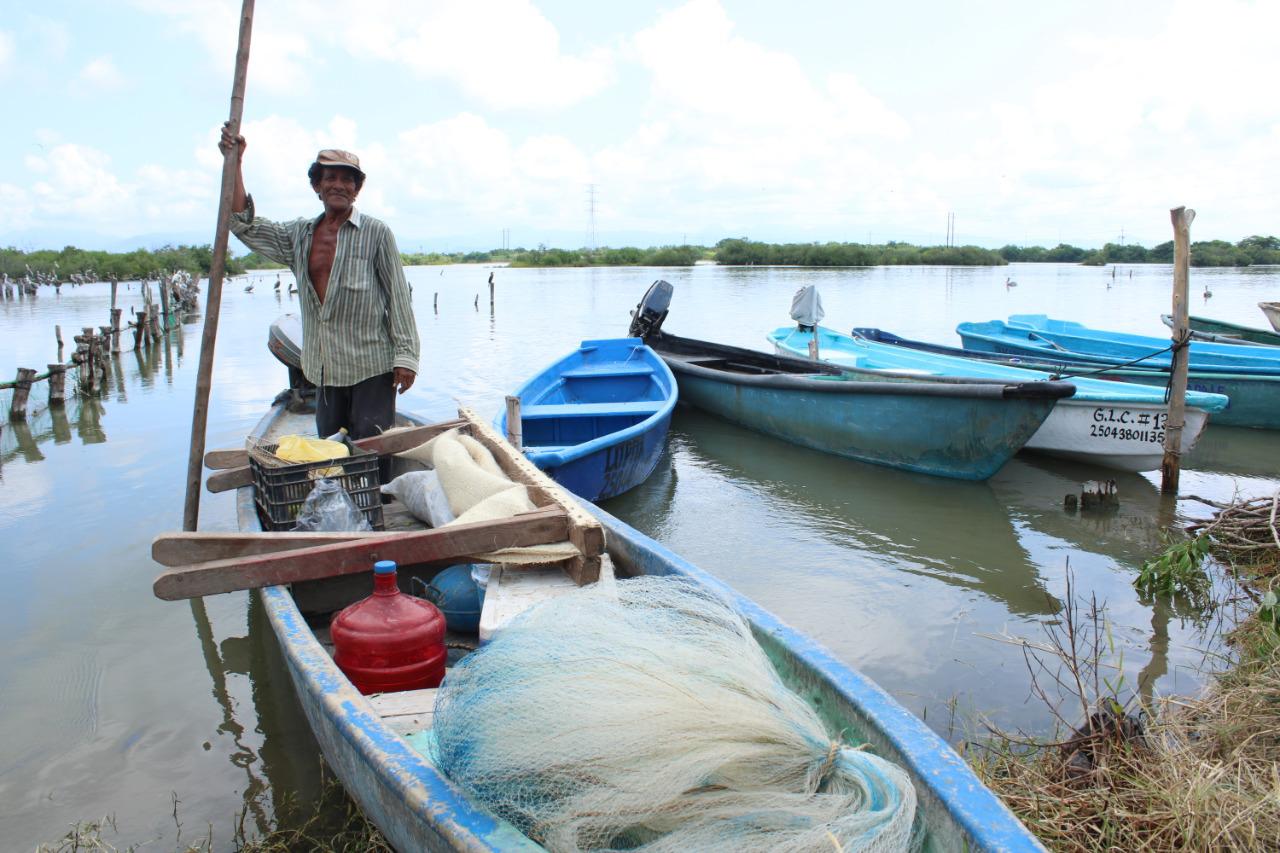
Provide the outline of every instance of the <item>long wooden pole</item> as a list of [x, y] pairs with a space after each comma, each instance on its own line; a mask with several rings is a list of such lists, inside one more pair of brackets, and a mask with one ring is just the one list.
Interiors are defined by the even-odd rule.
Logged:
[[[233, 146], [224, 157], [221, 192], [212, 258], [193, 413], [184, 516], [184, 530], [193, 531], [197, 529], [209, 399], [223, 279], [224, 275], [231, 208], [240, 151], [239, 146]], [[243, 0], [229, 119], [232, 136], [238, 135], [241, 123], [255, 0]]]
[[1185, 419], [1185, 398], [1189, 367], [1189, 349], [1186, 343], [1189, 339], [1188, 294], [1189, 289], [1190, 227], [1196, 212], [1183, 206], [1170, 210], [1174, 233], [1174, 256], [1172, 341], [1175, 345], [1172, 355], [1172, 367], [1162, 466], [1162, 493], [1176, 493], [1179, 485], [1182, 436]]

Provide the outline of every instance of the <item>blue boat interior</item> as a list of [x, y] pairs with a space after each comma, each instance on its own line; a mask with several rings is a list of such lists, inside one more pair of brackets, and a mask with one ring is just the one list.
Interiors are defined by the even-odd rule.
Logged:
[[639, 424], [665, 409], [671, 390], [664, 387], [654, 366], [645, 355], [645, 345], [638, 339], [610, 339], [583, 342], [578, 350], [556, 368], [547, 371], [522, 392], [521, 420], [524, 447], [543, 449], [583, 444]]

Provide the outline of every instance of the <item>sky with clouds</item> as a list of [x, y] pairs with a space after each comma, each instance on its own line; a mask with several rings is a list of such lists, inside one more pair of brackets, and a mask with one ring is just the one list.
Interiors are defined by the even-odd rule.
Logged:
[[[319, 147], [355, 150], [369, 175], [359, 206], [391, 224], [404, 250], [454, 250], [499, 247], [506, 229], [512, 246], [583, 246], [590, 241], [592, 195], [597, 245], [708, 243], [735, 235], [770, 241], [942, 242], [952, 212], [958, 243], [1097, 246], [1122, 239], [1153, 245], [1171, 238], [1168, 209], [1183, 203], [1198, 210], [1194, 240], [1278, 233], [1280, 102], [1273, 91], [1280, 74], [1280, 3], [1227, 0], [868, 2], [861, 0], [692, 0], [651, 4], [513, 0], [258, 0], [245, 104], [246, 180], [263, 215], [284, 219], [319, 211], [304, 174]], [[0, 243], [27, 249], [76, 245], [100, 248], [212, 241], [221, 161], [214, 142], [228, 108], [240, 3], [235, 0], [52, 1], [11, 7], [0, 19], [0, 91], [6, 128], [0, 136]]]

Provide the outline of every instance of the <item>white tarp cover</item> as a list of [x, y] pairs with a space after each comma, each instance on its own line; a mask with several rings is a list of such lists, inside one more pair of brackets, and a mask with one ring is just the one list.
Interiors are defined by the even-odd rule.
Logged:
[[821, 321], [825, 315], [820, 296], [816, 286], [810, 285], [799, 289], [793, 297], [790, 315], [798, 324], [815, 328]]

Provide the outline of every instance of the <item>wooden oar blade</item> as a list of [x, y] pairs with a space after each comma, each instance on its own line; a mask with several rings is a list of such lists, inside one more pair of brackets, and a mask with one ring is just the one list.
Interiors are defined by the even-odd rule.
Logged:
[[237, 559], [264, 554], [337, 543], [362, 538], [384, 537], [389, 534], [380, 531], [366, 532], [284, 532], [247, 533], [225, 532], [185, 532], [161, 534], [154, 539], [152, 545], [152, 560], [164, 566], [185, 566], [217, 560]]
[[558, 507], [550, 507], [504, 519], [407, 533], [392, 533], [273, 553], [211, 561], [173, 568], [159, 575], [153, 586], [154, 595], [167, 601], [357, 573], [369, 570], [375, 561], [387, 559], [405, 565], [448, 565], [504, 548], [523, 547], [567, 541], [571, 527], [566, 512]]

